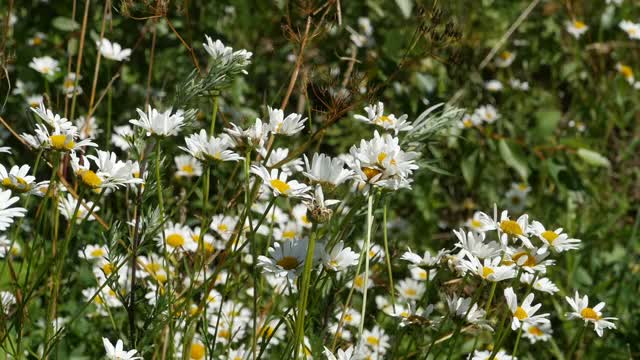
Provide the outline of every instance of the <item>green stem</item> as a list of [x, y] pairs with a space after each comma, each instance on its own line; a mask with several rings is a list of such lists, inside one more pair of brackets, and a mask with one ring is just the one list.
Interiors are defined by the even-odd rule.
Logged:
[[[386, 255], [385, 257], [389, 279], [390, 287], [389, 291], [390, 291], [391, 298], [392, 308], [395, 314], [395, 293], [394, 295], [395, 290], [393, 280], [392, 270], [391, 263], [391, 255], [389, 251], [388, 241], [387, 220], [388, 202], [389, 204], [388, 198], [384, 201], [383, 216], [383, 228], [384, 250]], [[427, 271], [427, 277], [428, 275], [428, 269]]]
[[364, 282], [363, 297], [361, 317], [359, 328], [359, 338], [362, 338], [364, 327], [364, 323], [366, 315], [367, 293], [368, 288], [369, 272], [369, 252], [371, 240], [371, 234], [373, 218], [373, 194], [371, 191], [368, 197], [367, 218], [367, 224], [366, 239], [363, 252], [364, 256], [365, 266]]
[[210, 137], [215, 135], [215, 126], [218, 109], [218, 96], [214, 96], [213, 99], [213, 107], [211, 119], [210, 129], [209, 133]]
[[313, 267], [313, 259], [315, 250], [317, 223], [313, 223], [305, 260], [302, 281], [301, 292], [298, 307], [298, 311], [296, 323], [295, 336], [296, 341], [294, 351], [294, 359], [298, 359], [299, 350], [304, 346], [304, 323], [308, 298], [310, 280], [312, 267]]
[[516, 357], [523, 329], [524, 322], [523, 323], [522, 321], [519, 329], [514, 347], [512, 354], [512, 357]]
[[581, 328], [579, 336], [577, 337], [576, 338], [571, 347], [571, 349], [569, 353], [568, 359], [572, 359], [574, 354], [577, 349], [578, 345], [582, 340], [584, 336], [585, 330], [587, 326], [586, 322]]

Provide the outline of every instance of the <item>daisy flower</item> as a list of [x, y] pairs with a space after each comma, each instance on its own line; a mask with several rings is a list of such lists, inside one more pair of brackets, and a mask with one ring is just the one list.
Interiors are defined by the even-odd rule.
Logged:
[[509, 82], [510, 86], [514, 89], [522, 91], [528, 91], [530, 87], [528, 82], [527, 81], [523, 81], [515, 78], [513, 78], [509, 80]]
[[521, 273], [520, 280], [522, 283], [531, 284], [531, 283], [535, 277], [536, 280], [532, 287], [533, 289], [553, 295], [560, 290], [552, 281], [545, 277], [538, 277], [536, 278], [534, 274], [528, 273]]
[[40, 32], [36, 32], [32, 37], [28, 39], [28, 44], [31, 46], [37, 46], [42, 45], [44, 41], [47, 37], [44, 33]]
[[[478, 350], [475, 350], [472, 356], [469, 356], [470, 360], [486, 360], [490, 358], [492, 354], [492, 351], [486, 350], [482, 351]], [[496, 354], [494, 358], [496, 360], [516, 360], [517, 358], [509, 355], [505, 352], [507, 351], [500, 349]]]
[[458, 124], [458, 127], [462, 129], [475, 127], [481, 125], [482, 121], [482, 119], [476, 114], [465, 114], [462, 118]]
[[627, 20], [623, 20], [619, 23], [619, 27], [624, 31], [625, 31], [630, 39], [640, 40], [640, 24], [636, 23]]
[[512, 322], [512, 330], [517, 330], [525, 323], [532, 325], [544, 325], [551, 324], [547, 318], [549, 315], [548, 313], [536, 315], [535, 314], [540, 308], [542, 304], [531, 305], [534, 299], [534, 294], [532, 293], [528, 295], [520, 306], [518, 304], [517, 297], [512, 287], [504, 289], [504, 295], [509, 309], [513, 315]]
[[345, 168], [345, 163], [342, 159], [336, 158], [332, 158], [324, 154], [314, 153], [311, 163], [306, 155], [304, 155], [304, 162], [307, 170], [302, 173], [312, 182], [318, 183], [331, 189], [340, 185], [353, 177], [354, 171]]
[[[118, 160], [116, 154], [112, 152], [97, 150], [97, 156], [91, 155], [77, 157], [74, 152], [71, 155], [71, 164], [74, 171], [84, 185], [92, 189], [116, 189], [122, 186], [133, 184], [142, 184], [143, 180], [133, 176], [133, 164], [130, 160], [126, 162]], [[97, 167], [96, 171], [90, 170], [89, 158]]]
[[[68, 194], [59, 200], [58, 207], [59, 212], [68, 220], [72, 220], [74, 211], [76, 209], [78, 200], [71, 195], [72, 194]], [[87, 218], [87, 221], [91, 221], [95, 220], [94, 214], [100, 210], [100, 206], [94, 206], [94, 202], [83, 200], [85, 206], [79, 206], [76, 215], [76, 223], [81, 223], [86, 216], [88, 212], [87, 208], [89, 209], [93, 208], [92, 214]]]
[[534, 344], [539, 341], [546, 342], [552, 338], [553, 330], [550, 324], [540, 324], [534, 325], [526, 323], [525, 322], [523, 330], [524, 337], [528, 339], [531, 344]]
[[371, 278], [367, 279], [365, 277], [364, 273], [355, 276], [352, 281], [351, 281], [349, 286], [360, 292], [363, 292], [365, 287], [365, 282], [366, 284], [366, 288], [369, 289], [373, 287], [373, 282]]
[[38, 94], [30, 96], [29, 96], [25, 99], [30, 108], [36, 108], [44, 101], [44, 97], [41, 95], [36, 95]]
[[503, 90], [503, 86], [501, 82], [495, 79], [485, 82], [484, 86], [486, 88], [485, 89], [491, 92], [498, 92]]
[[218, 161], [237, 161], [243, 159], [242, 157], [228, 149], [234, 146], [227, 134], [220, 137], [208, 136], [205, 130], [203, 128], [199, 133], [191, 135], [185, 138], [186, 147], [178, 147], [187, 152], [195, 158], [203, 162]]
[[172, 252], [176, 250], [196, 251], [198, 244], [193, 239], [190, 234], [190, 230], [188, 227], [178, 224], [168, 223], [163, 231], [165, 235], [159, 235], [157, 238], [157, 244], [161, 250], [166, 242], [168, 252]]
[[458, 265], [463, 272], [469, 271], [474, 274], [487, 281], [496, 282], [516, 277], [516, 272], [513, 266], [501, 265], [502, 260], [501, 257], [490, 258], [484, 259], [482, 264], [479, 259], [474, 256], [469, 256], [467, 253], [466, 258], [461, 259]]
[[528, 219], [528, 215], [526, 214], [521, 215], [517, 220], [511, 220], [508, 215], [508, 211], [505, 210], [501, 212], [500, 221], [494, 220], [496, 222], [496, 226], [502, 233], [501, 241], [505, 246], [507, 242], [507, 237], [510, 237], [514, 239], [519, 239], [527, 248], [533, 248], [533, 245], [527, 236], [529, 227]]
[[257, 118], [254, 125], [245, 130], [233, 123], [230, 124], [232, 128], [226, 128], [224, 131], [231, 136], [238, 147], [244, 147], [262, 149], [270, 132], [268, 124], [263, 124], [261, 119]]
[[359, 254], [353, 251], [352, 251], [350, 247], [344, 247], [344, 241], [340, 241], [329, 251], [323, 252], [322, 257], [322, 261], [326, 269], [338, 272], [346, 270], [349, 267], [353, 266], [357, 264], [359, 259]]
[[121, 126], [117, 126], [113, 128], [113, 132], [111, 140], [112, 144], [124, 151], [129, 150], [130, 146], [130, 140], [134, 137], [134, 132], [130, 125], [123, 125]]
[[345, 312], [340, 311], [336, 314], [335, 318], [338, 322], [342, 321], [344, 325], [357, 327], [361, 320], [361, 314], [356, 310], [352, 308], [347, 308]]
[[228, 241], [232, 236], [238, 220], [234, 217], [228, 216], [221, 214], [213, 215], [210, 226], [210, 229], [215, 231], [223, 240]]
[[291, 212], [293, 220], [297, 223], [297, 225], [303, 228], [312, 228], [312, 223], [307, 215], [308, 211], [307, 206], [303, 204], [299, 204], [294, 206]]
[[500, 115], [494, 106], [490, 105], [483, 105], [474, 110], [474, 115], [486, 123], [490, 124], [494, 122], [501, 117]]
[[550, 248], [558, 252], [562, 252], [570, 250], [575, 250], [580, 248], [581, 240], [569, 238], [567, 234], [563, 232], [563, 228], [558, 228], [554, 231], [546, 230], [543, 224], [537, 221], [533, 221], [529, 227], [530, 231], [542, 241], [543, 245], [539, 250], [539, 252], [544, 253]]
[[306, 118], [302, 118], [302, 115], [294, 113], [290, 114], [285, 118], [283, 110], [279, 109], [274, 109], [268, 106], [269, 118], [269, 130], [274, 134], [280, 134], [288, 136], [294, 135], [300, 132], [304, 129]]
[[480, 211], [476, 211], [471, 218], [466, 221], [465, 224], [468, 228], [476, 232], [485, 232], [497, 229], [496, 228], [496, 224], [490, 216], [485, 213]]
[[108, 59], [116, 61], [121, 61], [128, 60], [131, 54], [132, 50], [127, 48], [123, 49], [121, 45], [115, 42], [112, 42], [105, 38], [100, 39], [102, 40], [96, 41], [96, 45], [97, 45], [102, 56]]
[[174, 158], [174, 160], [177, 170], [175, 174], [176, 177], [184, 177], [188, 178], [202, 176], [202, 165], [196, 159], [191, 156], [187, 155], [179, 155]]
[[634, 84], [635, 82], [634, 74], [633, 70], [630, 66], [622, 64], [623, 63], [617, 63], [615, 67], [618, 72], [622, 75], [629, 84]]
[[5, 315], [8, 315], [10, 308], [16, 303], [16, 299], [14, 295], [11, 292], [7, 291], [0, 291], [0, 300], [1, 308], [4, 312]]
[[252, 165], [251, 172], [261, 178], [266, 185], [273, 191], [274, 196], [279, 196], [297, 198], [305, 197], [312, 188], [295, 180], [287, 181], [287, 175], [284, 171], [280, 171], [277, 169], [273, 169], [269, 172], [264, 166]]
[[[266, 165], [267, 168], [276, 168], [280, 169], [285, 172], [290, 176], [294, 174], [303, 170], [303, 160], [299, 158], [289, 160], [285, 163], [276, 167], [276, 165], [286, 160], [289, 155], [289, 148], [274, 148], [271, 152], [267, 160]], [[267, 153], [267, 149], [263, 148], [259, 150], [261, 157], [266, 158]]]
[[347, 348], [343, 350], [342, 348], [337, 349], [337, 350], [334, 355], [334, 353], [330, 352], [332, 351], [326, 347], [324, 347], [324, 349], [323, 353], [327, 358], [329, 360], [351, 360], [355, 358], [354, 353], [354, 349], [353, 345], [352, 345]]
[[262, 256], [258, 256], [258, 265], [263, 268], [263, 272], [270, 273], [280, 277], [286, 277], [292, 283], [293, 283], [304, 265], [308, 245], [307, 240], [288, 241], [283, 243], [274, 243], [272, 247], [268, 250], [270, 257]]
[[420, 256], [419, 254], [412, 252], [410, 248], [401, 256], [401, 260], [409, 261], [413, 266], [426, 267], [428, 268], [433, 267], [439, 264], [442, 258], [450, 252], [449, 250], [441, 249], [434, 257], [429, 250], [425, 251], [423, 256]]
[[364, 109], [368, 116], [354, 115], [355, 119], [381, 127], [387, 130], [392, 130], [396, 135], [401, 131], [409, 131], [413, 129], [413, 126], [407, 121], [408, 115], [405, 114], [397, 118], [394, 114], [384, 115], [384, 104], [378, 101], [377, 105], [370, 105], [365, 107]]
[[62, 85], [62, 89], [68, 98], [72, 98], [74, 94], [79, 95], [83, 93], [82, 87], [78, 84], [75, 83], [83, 77], [75, 75], [77, 73], [69, 73], [66, 77]]
[[583, 22], [578, 20], [572, 20], [574, 21], [570, 21], [566, 22], [566, 29], [574, 38], [578, 39], [587, 31], [589, 27]]
[[252, 57], [252, 53], [245, 50], [239, 50], [234, 52], [232, 48], [224, 45], [220, 40], [213, 41], [212, 38], [207, 35], [205, 35], [207, 42], [202, 44], [208, 54], [215, 60], [218, 60], [222, 62], [222, 64], [226, 64], [230, 62], [235, 59], [238, 61], [241, 66], [247, 66], [250, 62], [250, 58]]
[[584, 320], [586, 326], [589, 322], [593, 324], [595, 332], [601, 337], [603, 334], [604, 329], [616, 329], [616, 325], [611, 321], [618, 320], [616, 317], [603, 317], [601, 311], [606, 304], [602, 301], [592, 308], [588, 306], [589, 300], [587, 295], [581, 298], [577, 290], [573, 298], [564, 297], [571, 307], [573, 311], [565, 315], [572, 319], [580, 319]]
[[12, 154], [11, 153], [11, 148], [9, 147], [0, 147], [0, 153]]
[[136, 109], [140, 119], [131, 119], [128, 123], [140, 127], [146, 131], [147, 136], [152, 136], [152, 135], [164, 137], [177, 135], [181, 128], [186, 125], [184, 121], [184, 112], [179, 110], [172, 114], [172, 109], [170, 108], [164, 112], [160, 112], [156, 109], [148, 106], [146, 114], [140, 109]]
[[82, 139], [94, 138], [98, 136], [102, 131], [99, 126], [97, 122], [95, 117], [91, 117], [87, 119], [83, 116], [81, 116], [75, 120], [75, 124], [79, 131], [79, 138]]
[[426, 286], [423, 282], [419, 282], [411, 278], [407, 278], [399, 281], [396, 285], [396, 289], [399, 293], [400, 297], [409, 300], [418, 300], [422, 298], [422, 296], [426, 290]]
[[27, 134], [26, 133], [22, 134], [22, 138], [31, 146], [37, 149], [44, 149], [63, 152], [69, 152], [78, 150], [88, 146], [98, 146], [89, 139], [80, 140], [76, 127], [64, 119], [65, 122], [54, 124], [52, 132], [47, 127], [40, 124], [35, 124], [35, 135]]
[[506, 51], [506, 50], [501, 52], [495, 60], [496, 66], [501, 68], [505, 68], [510, 66], [513, 62], [515, 59], [516, 55], [514, 52]]
[[480, 324], [485, 325], [486, 320], [485, 319], [486, 311], [480, 308], [479, 308], [477, 303], [471, 304], [473, 299], [469, 298], [465, 298], [459, 297], [456, 293], [452, 297], [446, 296], [445, 300], [446, 300], [448, 307], [450, 313], [459, 318], [463, 318], [467, 321], [472, 324]]
[[115, 348], [111, 343], [108, 338], [102, 338], [106, 353], [107, 358], [111, 360], [127, 360], [144, 359], [139, 356], [135, 356], [138, 350], [132, 349], [134, 350], [127, 351], [123, 349], [123, 341], [119, 338], [115, 346]]
[[491, 258], [501, 255], [501, 247], [497, 242], [493, 241], [484, 244], [485, 237], [485, 233], [479, 233], [476, 235], [472, 232], [465, 233], [461, 228], [460, 231], [453, 230], [458, 240], [454, 247], [460, 248], [460, 252], [462, 255], [469, 254], [480, 259]]
[[370, 330], [366, 328], [363, 332], [361, 341], [372, 350], [378, 354], [383, 355], [385, 354], [390, 345], [389, 341], [390, 337], [386, 334], [382, 328], [376, 325]]
[[4, 258], [8, 256], [20, 256], [22, 252], [22, 248], [18, 242], [9, 240], [6, 236], [0, 234], [0, 258]]
[[48, 56], [37, 58], [35, 56], [29, 64], [29, 67], [46, 76], [53, 76], [59, 69], [59, 62]]
[[504, 264], [514, 264], [527, 272], [532, 273], [538, 272], [543, 274], [546, 273], [546, 267], [554, 264], [556, 260], [545, 259], [550, 253], [542, 253], [534, 251], [534, 249], [522, 248], [512, 249], [514, 248], [508, 248], [505, 254], [506, 257], [503, 261]]
[[29, 175], [30, 165], [25, 165], [18, 167], [17, 165], [12, 167], [9, 171], [0, 163], [0, 186], [21, 194], [26, 193], [38, 195], [43, 195], [38, 189], [43, 186], [47, 186], [50, 182], [46, 181], [38, 183], [35, 180], [35, 176]]
[[9, 207], [18, 201], [20, 199], [17, 197], [11, 197], [12, 193], [11, 190], [0, 190], [0, 231], [6, 230], [13, 222], [13, 218], [18, 217], [23, 217], [27, 211], [25, 208], [19, 207]]
[[78, 253], [79, 257], [83, 258], [90, 261], [93, 260], [101, 260], [108, 256], [108, 247], [101, 245], [93, 245], [91, 244], [86, 246], [83, 250], [79, 250]]

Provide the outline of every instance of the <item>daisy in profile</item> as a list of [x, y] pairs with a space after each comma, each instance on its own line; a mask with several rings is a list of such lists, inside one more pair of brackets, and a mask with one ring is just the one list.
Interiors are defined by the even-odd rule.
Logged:
[[343, 271], [350, 267], [356, 265], [360, 256], [349, 247], [344, 247], [344, 241], [339, 241], [333, 248], [328, 251], [325, 250], [322, 254], [321, 258], [325, 268], [326, 269], [337, 272]]
[[30, 108], [36, 108], [44, 101], [44, 97], [41, 95], [39, 95], [35, 94], [37, 95], [27, 96], [26, 99], [25, 99]]
[[355, 119], [381, 127], [384, 129], [393, 131], [395, 135], [402, 131], [409, 131], [413, 129], [413, 126], [407, 121], [408, 115], [404, 114], [398, 118], [393, 114], [384, 115], [384, 105], [381, 101], [374, 105], [370, 105], [365, 107], [364, 109], [368, 116], [363, 116], [358, 114], [353, 116]]
[[284, 110], [268, 107], [269, 117], [269, 130], [274, 134], [279, 134], [289, 136], [294, 135], [300, 132], [304, 129], [306, 118], [302, 118], [302, 115], [294, 113], [290, 114], [284, 117]]
[[10, 256], [16, 257], [21, 256], [22, 252], [22, 248], [18, 242], [9, 240], [6, 236], [0, 234], [0, 258], [4, 258]]
[[459, 231], [453, 230], [453, 231], [459, 241], [454, 246], [460, 249], [461, 255], [469, 254], [480, 259], [491, 258], [501, 255], [501, 246], [495, 240], [487, 243], [484, 242], [485, 238], [485, 233], [477, 233], [477, 235], [472, 232], [465, 233], [463, 229]]
[[218, 60], [222, 62], [222, 64], [226, 64], [234, 60], [235, 60], [243, 67], [248, 65], [252, 56], [252, 53], [243, 49], [241, 50], [235, 51], [230, 47], [226, 46], [219, 40], [212, 41], [214, 40], [207, 35], [205, 35], [206, 40], [207, 42], [202, 44], [206, 51], [214, 60]]
[[232, 128], [226, 128], [224, 131], [229, 134], [238, 148], [252, 148], [259, 149], [263, 148], [270, 132], [270, 128], [268, 124], [264, 124], [261, 119], [257, 118], [254, 124], [245, 130], [233, 123], [230, 124]]
[[622, 64], [623, 63], [617, 63], [615, 67], [618, 72], [622, 75], [629, 84], [633, 84], [635, 83], [635, 79], [633, 70], [630, 66]]
[[630, 39], [640, 40], [640, 24], [632, 22], [627, 20], [624, 20], [619, 23], [619, 27], [624, 31], [625, 31]]
[[513, 266], [501, 265], [502, 260], [501, 257], [489, 258], [483, 260], [482, 262], [474, 256], [469, 256], [467, 253], [466, 258], [460, 259], [458, 266], [463, 273], [469, 271], [484, 280], [494, 282], [502, 281], [508, 279], [514, 278], [516, 276], [516, 272]]
[[537, 272], [542, 274], [546, 273], [546, 268], [554, 264], [556, 260], [546, 259], [549, 253], [541, 253], [527, 247], [513, 248], [509, 247], [506, 251], [503, 263], [511, 265], [512, 264], [525, 271], [531, 273], [535, 273]]
[[134, 132], [130, 125], [123, 125], [121, 126], [117, 126], [113, 128], [113, 132], [111, 140], [112, 144], [124, 151], [126, 151], [131, 147], [130, 142], [133, 140]]
[[77, 206], [78, 199], [67, 193], [66, 197], [60, 198], [58, 205], [58, 210], [67, 220], [71, 220], [73, 218], [74, 210], [78, 208], [76, 215], [76, 223], [81, 223], [86, 216], [88, 212], [87, 208], [89, 209], [93, 208], [92, 214], [87, 218], [87, 221], [91, 221], [95, 220], [94, 214], [100, 210], [100, 206], [94, 206], [94, 203], [90, 201], [83, 201], [85, 206]]
[[559, 291], [559, 288], [549, 279], [545, 277], [537, 277], [533, 274], [529, 273], [522, 273], [520, 277], [520, 282], [527, 284], [531, 284], [535, 277], [535, 282], [532, 287], [533, 289], [553, 295]]
[[479, 324], [485, 325], [486, 321], [485, 317], [486, 313], [483, 309], [479, 308], [477, 303], [472, 303], [472, 298], [465, 298], [459, 297], [455, 293], [452, 297], [446, 296], [445, 300], [446, 300], [450, 313], [459, 318], [463, 318], [470, 323], [475, 324]]
[[493, 79], [493, 80], [486, 81], [484, 85], [485, 89], [491, 92], [499, 92], [503, 90], [503, 85], [499, 80]]
[[584, 22], [577, 20], [571, 20], [573, 21], [569, 21], [565, 24], [567, 32], [569, 32], [574, 38], [579, 39], [589, 28]]
[[196, 159], [191, 156], [187, 155], [179, 155], [174, 158], [174, 160], [177, 170], [175, 174], [176, 177], [184, 177], [188, 178], [202, 176], [202, 165]]
[[140, 109], [136, 109], [140, 119], [131, 119], [128, 123], [140, 127], [146, 131], [147, 136], [157, 136], [164, 137], [177, 135], [181, 128], [186, 125], [184, 119], [184, 112], [179, 110], [172, 114], [172, 109], [170, 108], [164, 112], [160, 112], [156, 109], [148, 106], [146, 114]]
[[581, 240], [571, 238], [565, 233], [563, 233], [563, 228], [558, 228], [552, 231], [545, 229], [544, 225], [537, 221], [533, 221], [530, 226], [530, 231], [543, 242], [543, 246], [538, 251], [543, 254], [548, 248], [557, 252], [562, 252], [570, 250], [575, 250], [580, 248]]
[[512, 64], [515, 59], [516, 55], [514, 52], [506, 51], [506, 50], [501, 52], [498, 56], [495, 61], [497, 67], [504, 68], [508, 67]]
[[361, 320], [361, 313], [356, 310], [352, 308], [349, 308], [344, 311], [340, 311], [336, 314], [335, 318], [338, 322], [342, 321], [344, 325], [357, 327]]
[[90, 261], [95, 260], [101, 260], [108, 256], [108, 249], [106, 246], [89, 244], [83, 250], [79, 250], [78, 253], [79, 257], [83, 258]]
[[485, 232], [497, 229], [496, 228], [496, 225], [492, 218], [485, 213], [480, 211], [476, 211], [470, 219], [465, 222], [465, 226], [473, 231], [478, 232]]
[[307, 240], [302, 240], [288, 241], [281, 244], [276, 242], [269, 250], [269, 257], [260, 255], [258, 258], [258, 266], [262, 267], [264, 273], [272, 273], [279, 277], [285, 277], [293, 284], [301, 271], [305, 261], [308, 244]]
[[8, 291], [0, 291], [0, 300], [1, 308], [6, 316], [9, 312], [11, 307], [16, 304], [16, 299], [14, 295], [10, 292]]
[[304, 157], [304, 162], [307, 170], [302, 173], [311, 181], [330, 188], [334, 188], [351, 179], [354, 173], [353, 171], [345, 168], [345, 162], [339, 158], [332, 158], [324, 154], [314, 153], [311, 163], [305, 154]]
[[588, 306], [589, 300], [587, 295], [581, 298], [578, 292], [576, 290], [574, 297], [565, 297], [565, 299], [571, 307], [573, 311], [565, 315], [572, 319], [580, 319], [584, 320], [586, 326], [589, 322], [593, 324], [595, 332], [601, 337], [603, 334], [604, 329], [616, 329], [616, 325], [611, 321], [618, 320], [616, 317], [603, 317], [601, 311], [606, 304], [602, 301], [592, 308]]
[[504, 290], [504, 294], [509, 309], [513, 315], [512, 322], [512, 330], [518, 330], [525, 323], [532, 325], [547, 325], [551, 322], [546, 318], [550, 315], [548, 313], [535, 315], [542, 305], [542, 304], [531, 305], [534, 299], [534, 294], [532, 293], [527, 296], [521, 305], [518, 305], [517, 297], [512, 288], [510, 287]]
[[[118, 160], [116, 153], [98, 150], [97, 156], [91, 155], [86, 156], [80, 155], [79, 157], [74, 153], [71, 154], [71, 164], [74, 171], [84, 185], [92, 189], [116, 189], [131, 184], [140, 184], [145, 182], [141, 179], [133, 176], [133, 163], [129, 160], [125, 162]], [[88, 160], [93, 161], [97, 168], [95, 171], [90, 169], [90, 164]]]
[[71, 98], [75, 95], [80, 95], [83, 91], [82, 87], [76, 83], [83, 77], [75, 75], [77, 73], [69, 73], [66, 77], [62, 85], [62, 89], [64, 93], [65, 93], [67, 97]]
[[287, 180], [288, 177], [286, 173], [277, 169], [267, 170], [264, 166], [252, 165], [251, 172], [261, 178], [266, 185], [272, 190], [274, 196], [279, 196], [297, 198], [306, 197], [307, 194], [312, 188], [295, 180]]
[[[266, 168], [276, 168], [280, 169], [285, 172], [290, 176], [303, 170], [303, 161], [301, 158], [291, 159], [292, 160], [287, 159], [289, 155], [289, 149], [285, 147], [286, 148], [278, 148], [272, 149], [271, 153], [268, 158], [266, 164]], [[266, 158], [268, 152], [265, 148], [261, 148], [263, 149], [258, 150], [262, 158]]]
[[550, 324], [540, 324], [534, 325], [525, 323], [523, 329], [523, 333], [524, 337], [528, 339], [531, 344], [534, 344], [539, 341], [545, 342], [550, 340], [552, 338], [553, 330]]
[[0, 190], [0, 231], [6, 230], [13, 222], [13, 218], [18, 217], [23, 217], [27, 211], [25, 208], [19, 207], [9, 207], [18, 201], [20, 199], [17, 197], [11, 197], [12, 193], [11, 190]]
[[31, 62], [29, 63], [29, 67], [46, 76], [52, 76], [56, 74], [59, 70], [59, 62], [48, 56], [37, 58], [33, 58]]
[[102, 40], [96, 41], [96, 45], [97, 45], [102, 56], [108, 59], [120, 62], [128, 59], [131, 54], [132, 50], [130, 49], [123, 49], [121, 45], [115, 42], [112, 42], [105, 38], [100, 39]]
[[43, 149], [62, 152], [70, 152], [78, 150], [84, 147], [90, 146], [94, 147], [98, 145], [93, 143], [91, 139], [80, 139], [77, 128], [71, 124], [68, 120], [64, 119], [65, 121], [59, 123], [55, 123], [51, 132], [46, 126], [39, 124], [35, 124], [35, 135], [25, 133], [20, 136], [31, 146], [37, 149]]
[[0, 184], [3, 188], [11, 190], [17, 193], [24, 194], [24, 193], [33, 194], [41, 196], [44, 195], [37, 189], [48, 185], [48, 181], [37, 183], [34, 175], [29, 175], [30, 166], [25, 164], [19, 167], [15, 165], [8, 170], [0, 163]]
[[191, 135], [185, 138], [186, 147], [178, 147], [187, 152], [195, 158], [203, 162], [216, 161], [237, 161], [243, 159], [243, 158], [231, 150], [228, 150], [233, 147], [233, 143], [228, 135], [224, 135], [220, 137], [208, 136], [205, 130], [203, 128], [199, 133]]
[[114, 348], [113, 344], [106, 338], [102, 338], [104, 347], [105, 347], [106, 355], [109, 360], [127, 360], [144, 359], [139, 356], [134, 356], [138, 353], [135, 349], [127, 351], [123, 349], [123, 341], [119, 338]]
[[411, 249], [409, 249], [401, 256], [401, 260], [404, 260], [410, 262], [412, 266], [416, 266], [428, 268], [434, 267], [439, 264], [442, 259], [445, 255], [448, 255], [450, 251], [442, 249], [434, 256], [428, 250], [424, 252], [423, 256], [420, 255], [411, 251]]
[[12, 154], [11, 153], [11, 148], [9, 147], [0, 147], [0, 153]]

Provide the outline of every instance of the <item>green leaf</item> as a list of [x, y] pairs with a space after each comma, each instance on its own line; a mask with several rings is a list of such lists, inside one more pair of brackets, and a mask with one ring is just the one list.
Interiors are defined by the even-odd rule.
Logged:
[[536, 123], [535, 134], [540, 138], [545, 138], [553, 134], [561, 118], [562, 114], [560, 111], [552, 109], [548, 110], [541, 110], [537, 111], [534, 115], [536, 119]]
[[499, 141], [499, 150], [501, 155], [503, 159], [507, 165], [515, 170], [523, 180], [528, 179], [529, 169], [523, 156], [514, 152], [509, 146], [506, 141], [503, 139]]
[[409, 18], [411, 14], [413, 6], [413, 1], [411, 0], [396, 0], [396, 2], [405, 18]]
[[461, 165], [462, 174], [465, 181], [468, 187], [471, 188], [475, 177], [477, 159], [478, 155], [478, 151], [474, 151], [471, 155], [462, 160]]
[[78, 29], [80, 27], [78, 23], [73, 20], [69, 18], [61, 17], [55, 17], [52, 22], [52, 26], [57, 29], [63, 31], [74, 31]]
[[577, 150], [577, 155], [581, 158], [588, 164], [594, 166], [609, 167], [611, 166], [610, 162], [607, 158], [600, 154], [594, 151], [583, 148]]

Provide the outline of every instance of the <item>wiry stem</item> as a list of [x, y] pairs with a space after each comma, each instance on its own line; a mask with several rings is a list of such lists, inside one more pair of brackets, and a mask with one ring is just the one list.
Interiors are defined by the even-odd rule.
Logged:
[[366, 316], [367, 292], [368, 288], [369, 272], [369, 253], [371, 238], [371, 234], [373, 218], [373, 193], [370, 189], [370, 193], [368, 198], [367, 217], [367, 226], [366, 237], [363, 254], [364, 254], [365, 268], [364, 280], [363, 287], [363, 297], [362, 306], [361, 319], [359, 327], [359, 338], [362, 338], [362, 334], [364, 329], [364, 324]]

